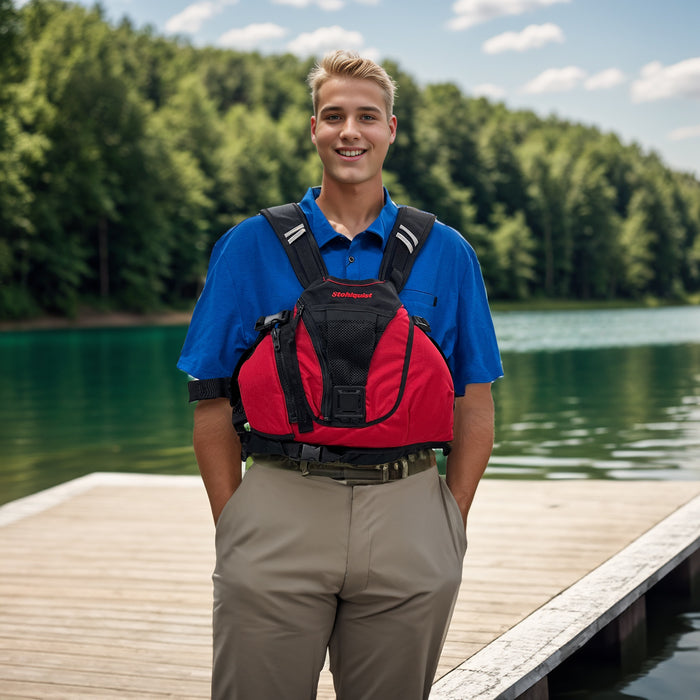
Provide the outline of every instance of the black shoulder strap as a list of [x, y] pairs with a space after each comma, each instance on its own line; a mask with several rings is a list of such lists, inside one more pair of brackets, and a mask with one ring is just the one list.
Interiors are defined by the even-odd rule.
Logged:
[[327, 277], [328, 273], [315, 238], [312, 233], [306, 217], [298, 204], [290, 203], [261, 210], [261, 214], [266, 218], [272, 227], [286, 252], [297, 277], [304, 288], [308, 287], [311, 283]]
[[402, 206], [399, 210], [395, 224], [386, 246], [379, 272], [379, 279], [392, 281], [398, 292], [402, 290], [410, 274], [413, 265], [421, 248], [428, 236], [436, 219], [435, 215], [420, 210], [412, 207]]
[[[297, 203], [290, 203], [261, 210], [261, 214], [267, 219], [285, 249], [297, 277], [304, 288], [308, 287], [311, 282], [328, 277], [328, 272], [305, 215]], [[379, 272], [378, 279], [393, 281], [398, 292], [403, 289], [418, 254], [433, 226], [436, 216], [412, 207], [402, 206], [399, 210], [394, 226], [386, 246]]]

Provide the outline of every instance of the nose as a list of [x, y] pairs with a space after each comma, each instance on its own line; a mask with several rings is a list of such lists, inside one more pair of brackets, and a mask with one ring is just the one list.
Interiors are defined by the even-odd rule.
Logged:
[[343, 126], [340, 134], [341, 138], [351, 140], [355, 140], [360, 138], [359, 125], [355, 119], [349, 118], [344, 121]]

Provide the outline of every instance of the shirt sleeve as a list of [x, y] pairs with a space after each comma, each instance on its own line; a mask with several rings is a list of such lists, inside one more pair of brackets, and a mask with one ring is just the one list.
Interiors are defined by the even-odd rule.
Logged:
[[231, 376], [239, 358], [248, 345], [239, 301], [240, 297], [225, 252], [230, 231], [216, 245], [212, 253], [204, 288], [196, 304], [179, 360], [177, 364], [178, 368], [197, 379], [207, 379]]
[[466, 384], [477, 383], [490, 383], [503, 376], [503, 370], [494, 327], [480, 265], [473, 249], [469, 246], [468, 264], [464, 265], [458, 295], [455, 344], [452, 352], [453, 374], [456, 395], [463, 396]]

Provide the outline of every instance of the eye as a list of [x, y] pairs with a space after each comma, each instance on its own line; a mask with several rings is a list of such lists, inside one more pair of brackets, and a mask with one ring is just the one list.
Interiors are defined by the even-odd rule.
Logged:
[[362, 116], [361, 119], [365, 121], [375, 121], [376, 119], [376, 117], [374, 115], [370, 114], [366, 114]]

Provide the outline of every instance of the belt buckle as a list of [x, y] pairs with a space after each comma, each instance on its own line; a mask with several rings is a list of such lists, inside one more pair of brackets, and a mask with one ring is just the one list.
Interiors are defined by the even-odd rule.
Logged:
[[391, 481], [390, 466], [389, 462], [384, 464], [374, 465], [363, 470], [367, 475], [366, 479], [361, 477], [363, 476], [356, 472], [351, 478], [347, 479], [343, 482], [349, 485], [369, 485], [385, 483]]
[[409, 466], [407, 457], [402, 459], [382, 465], [378, 465], [377, 469], [381, 468], [383, 471], [383, 482], [404, 479], [409, 476]]
[[[399, 474], [397, 478], [399, 479], [403, 479], [407, 478], [410, 474], [409, 469], [409, 460], [406, 458], [402, 458], [396, 461], [391, 464], [392, 469]], [[386, 465], [387, 467], [390, 465]]]

